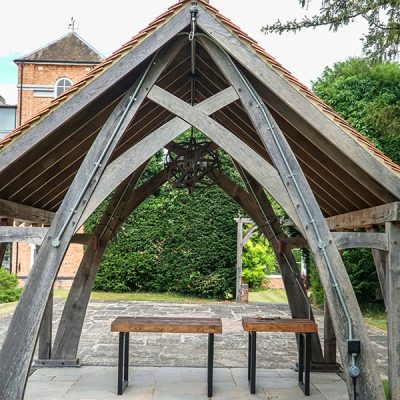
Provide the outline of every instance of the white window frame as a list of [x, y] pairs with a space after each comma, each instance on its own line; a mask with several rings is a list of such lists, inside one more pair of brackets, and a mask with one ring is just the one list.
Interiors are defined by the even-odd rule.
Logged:
[[[73, 85], [73, 83], [71, 79], [66, 77], [61, 77], [55, 82], [54, 89], [54, 96], [55, 98], [62, 94], [62, 93]], [[64, 83], [64, 88], [63, 92], [62, 92], [58, 94], [57, 93], [58, 86], [61, 81], [63, 81], [63, 80], [67, 81], [71, 84], [70, 85], [66, 87]]]

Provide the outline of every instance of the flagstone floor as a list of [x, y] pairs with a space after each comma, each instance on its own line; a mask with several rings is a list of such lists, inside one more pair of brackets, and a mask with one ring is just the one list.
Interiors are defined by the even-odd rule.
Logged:
[[[113, 399], [128, 400], [207, 400], [206, 377], [206, 368], [166, 367], [139, 367], [131, 368], [129, 377], [130, 383], [123, 396], [116, 396], [117, 369], [113, 367], [88, 366], [79, 368], [61, 369], [38, 369], [29, 379], [25, 396], [25, 400], [51, 400], [60, 399], [93, 400]], [[295, 400], [305, 398], [297, 384], [297, 374], [291, 370], [273, 369], [257, 369], [257, 392], [254, 396], [249, 393], [247, 378], [247, 368], [216, 368], [214, 372], [214, 400]], [[311, 393], [310, 400], [344, 400], [348, 399], [346, 388], [344, 383], [338, 375], [330, 373], [312, 373], [311, 380]]]

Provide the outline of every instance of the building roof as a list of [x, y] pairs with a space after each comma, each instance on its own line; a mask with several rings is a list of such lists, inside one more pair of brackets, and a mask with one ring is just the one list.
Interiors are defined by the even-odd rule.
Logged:
[[97, 64], [104, 60], [103, 59], [102, 55], [81, 38], [76, 32], [71, 32], [21, 58], [14, 60], [17, 63], [34, 63], [38, 62], [42, 63], [45, 62], [56, 63], [89, 64]]
[[[221, 27], [221, 37], [230, 38], [221, 46], [226, 46], [235, 41], [241, 46], [243, 51], [231, 54], [246, 70], [247, 77], [253, 82], [286, 137], [296, 156], [325, 215], [329, 216], [400, 200], [400, 167], [392, 161], [338, 115], [236, 25], [205, 0], [197, 0], [198, 4], [207, 15]], [[0, 142], [0, 182], [7, 177], [8, 187], [0, 187], [0, 197], [53, 211], [57, 209], [85, 154], [98, 131], [100, 122], [105, 121], [112, 111], [112, 107], [140, 74], [144, 64], [136, 60], [142, 56], [147, 43], [152, 40], [163, 47], [169, 39], [161, 37], [167, 32], [179, 31], [174, 25], [184, 12], [184, 22], [191, 0], [182, 0], [172, 6], [95, 68], [82, 80], [51, 102], [51, 104]], [[264, 146], [240, 103], [237, 102], [212, 117], [239, 136], [265, 159], [270, 161]], [[115, 156], [119, 155], [141, 137], [148, 134], [172, 116], [160, 107], [148, 101], [143, 106], [127, 132]], [[205, 50], [199, 44], [197, 57], [201, 79], [196, 94], [200, 101], [228, 86], [228, 82]], [[159, 80], [163, 82], [171, 80], [172, 92], [185, 100], [187, 77], [190, 71], [190, 48], [188, 44]], [[263, 66], [269, 77], [259, 75], [253, 68], [247, 68], [245, 60], [240, 58], [243, 52], [250, 54], [252, 62]], [[55, 187], [52, 179], [58, 180], [59, 174], [50, 171], [52, 167], [57, 171], [63, 166], [69, 177]], [[34, 176], [40, 166], [35, 161], [41, 151], [49, 153], [43, 154], [41, 160], [46, 169], [36, 183]], [[30, 143], [29, 136], [42, 137], [36, 144], [33, 156], [24, 147]], [[205, 16], [199, 19], [199, 27], [207, 34], [216, 37], [219, 33], [207, 29]], [[52, 115], [51, 120], [63, 120], [51, 131], [46, 131], [46, 117]], [[21, 167], [29, 169], [29, 173], [20, 173], [10, 182], [11, 171], [21, 171]], [[313, 120], [309, 114], [316, 111], [323, 122]], [[11, 183], [25, 185], [13, 194]], [[59, 146], [62, 142], [64, 148], [50, 152], [50, 148]], [[300, 101], [306, 108], [306, 112], [297, 106]], [[73, 157], [71, 161], [61, 159], [68, 156]], [[190, 26], [190, 17], [187, 23], [185, 30]], [[108, 88], [99, 83], [107, 82]], [[343, 144], [338, 144], [338, 136]], [[379, 174], [384, 178], [378, 179]]]

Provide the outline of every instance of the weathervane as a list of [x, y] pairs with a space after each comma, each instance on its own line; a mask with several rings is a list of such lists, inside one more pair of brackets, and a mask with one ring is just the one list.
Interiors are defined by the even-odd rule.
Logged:
[[70, 24], [69, 22], [68, 29], [69, 29], [73, 32], [75, 32], [75, 30], [77, 27], [76, 21], [73, 16], [72, 18], [71, 16]]

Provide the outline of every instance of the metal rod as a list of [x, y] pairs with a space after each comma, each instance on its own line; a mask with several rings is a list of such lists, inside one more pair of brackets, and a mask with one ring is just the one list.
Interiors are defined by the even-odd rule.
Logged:
[[102, 162], [109, 149], [130, 109], [134, 102], [136, 102], [136, 97], [148, 74], [158, 54], [158, 50], [154, 55], [151, 61], [147, 67], [138, 84], [126, 107], [117, 124], [107, 143], [98, 159], [94, 164], [94, 167], [82, 190], [79, 195], [72, 208], [65, 222], [59, 232], [57, 236], [52, 242], [53, 247], [58, 247], [60, 243], [61, 238], [72, 218], [75, 213], [76, 215], [76, 210], [84, 196], [88, 187], [92, 184], [93, 179], [96, 174], [98, 169], [102, 167]]
[[213, 333], [209, 333], [208, 344], [208, 375], [207, 379], [208, 385], [208, 397], [211, 398], [213, 394], [213, 369], [214, 349], [214, 335]]

